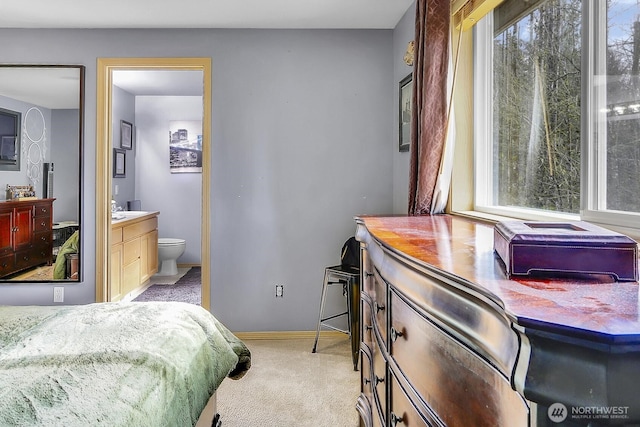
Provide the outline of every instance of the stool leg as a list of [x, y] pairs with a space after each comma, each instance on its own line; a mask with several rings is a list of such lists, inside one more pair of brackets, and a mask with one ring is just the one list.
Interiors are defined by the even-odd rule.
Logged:
[[312, 351], [312, 353], [316, 353], [317, 345], [319, 337], [319, 334], [321, 326], [322, 316], [324, 309], [324, 305], [327, 287], [329, 279], [329, 273], [325, 268], [325, 272], [322, 290], [320, 307], [319, 311], [317, 327], [315, 339]]
[[349, 319], [349, 334], [351, 342], [352, 356], [354, 367], [354, 371], [358, 371], [358, 366], [360, 347], [360, 324], [359, 313], [360, 311], [359, 306], [360, 302], [359, 285], [359, 279], [350, 278], [348, 285], [348, 304], [350, 308]]

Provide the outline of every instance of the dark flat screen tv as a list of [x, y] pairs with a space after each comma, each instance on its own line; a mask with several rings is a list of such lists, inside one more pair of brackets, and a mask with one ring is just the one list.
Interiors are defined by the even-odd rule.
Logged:
[[3, 108], [0, 108], [0, 170], [20, 170], [20, 137], [21, 113]]

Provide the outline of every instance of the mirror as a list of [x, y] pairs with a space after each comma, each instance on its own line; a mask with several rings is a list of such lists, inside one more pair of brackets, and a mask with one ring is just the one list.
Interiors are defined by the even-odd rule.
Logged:
[[0, 64], [0, 282], [74, 282], [82, 280], [81, 231], [81, 186], [83, 131], [84, 66], [68, 65], [42, 65]]

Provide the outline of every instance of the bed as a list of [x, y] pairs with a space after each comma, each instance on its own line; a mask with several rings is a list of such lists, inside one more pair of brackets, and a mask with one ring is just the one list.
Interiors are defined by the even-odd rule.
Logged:
[[194, 426], [219, 385], [227, 377], [239, 380], [250, 367], [251, 359], [248, 348], [211, 314], [197, 305], [174, 302], [131, 302], [127, 303], [100, 303], [76, 306], [0, 306], [0, 426], [88, 426], [93, 425], [118, 426]]

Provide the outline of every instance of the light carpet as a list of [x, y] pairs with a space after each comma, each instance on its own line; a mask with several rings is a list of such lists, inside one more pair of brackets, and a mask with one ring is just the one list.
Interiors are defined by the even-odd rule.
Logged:
[[348, 338], [322, 337], [318, 345], [318, 353], [311, 353], [314, 339], [266, 340], [244, 340], [252, 354], [252, 367], [243, 378], [237, 381], [226, 379], [217, 391], [218, 410], [224, 427], [279, 427], [288, 426], [305, 427], [355, 427], [359, 425], [359, 418], [355, 406], [360, 388], [360, 372], [353, 369]]

